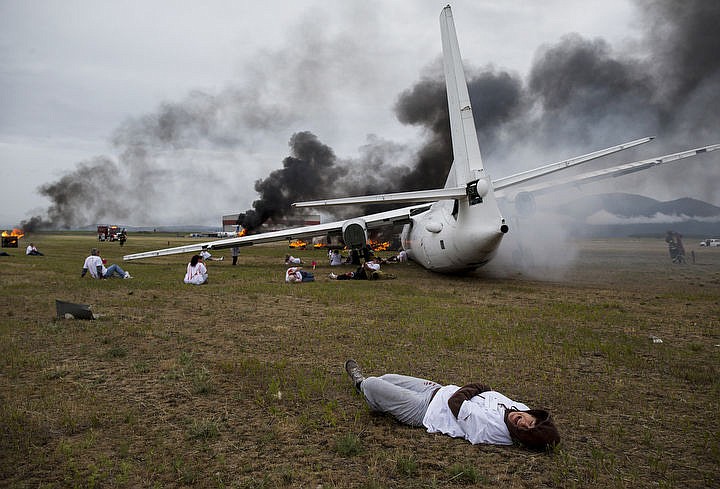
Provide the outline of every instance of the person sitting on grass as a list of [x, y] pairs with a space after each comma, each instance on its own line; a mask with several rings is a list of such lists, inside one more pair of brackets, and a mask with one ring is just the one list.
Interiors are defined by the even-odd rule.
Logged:
[[335, 249], [329, 253], [329, 265], [332, 266], [339, 266], [343, 264], [343, 258], [339, 250]]
[[34, 244], [35, 243], [31, 243], [27, 246], [26, 251], [26, 255], [37, 256], [44, 256], [43, 253], [39, 252], [37, 248]]
[[81, 278], [83, 277], [89, 272], [91, 277], [97, 279], [108, 279], [114, 276], [126, 279], [132, 279], [131, 275], [116, 264], [114, 264], [107, 268], [105, 266], [97, 248], [92, 248], [91, 253], [85, 260], [81, 274]]
[[193, 255], [187, 267], [185, 276], [183, 280], [185, 284], [201, 285], [207, 283], [208, 279], [208, 271], [203, 261], [203, 257], [199, 255]]
[[512, 400], [484, 384], [473, 383], [460, 387], [453, 385], [443, 386], [432, 381], [398, 374], [386, 374], [379, 377], [364, 377], [358, 363], [352, 359], [345, 361], [345, 368], [355, 387], [364, 397], [371, 410], [390, 414], [404, 424], [418, 427], [423, 426], [431, 433], [441, 433], [454, 437], [461, 437], [473, 444], [511, 445], [514, 441], [530, 449], [539, 450], [551, 449], [560, 442], [560, 435], [547, 411], [539, 409], [530, 409], [524, 404]]

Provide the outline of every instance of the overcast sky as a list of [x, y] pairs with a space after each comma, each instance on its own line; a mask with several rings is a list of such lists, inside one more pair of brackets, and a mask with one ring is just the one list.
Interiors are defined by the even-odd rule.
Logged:
[[[208, 104], [222, 106], [228, 99], [238, 103], [212, 138], [186, 139], [158, 149], [153, 158], [162, 171], [145, 171], [138, 185], [152, 187], [164, 196], [146, 201], [147, 215], [128, 215], [120, 224], [219, 224], [219, 216], [248, 209], [257, 197], [252, 185], [280, 166], [289, 153], [288, 141], [296, 131], [310, 131], [342, 158], [355, 158], [371, 134], [410, 149], [420, 144], [423, 134], [419, 128], [399, 123], [393, 109], [400, 93], [416, 84], [436, 64], [441, 51], [438, 17], [447, 1], [275, 1], [251, 2], [238, 0], [184, 1], [47, 1], [0, 0], [0, 177], [4, 185], [0, 198], [0, 227], [11, 227], [34, 215], [43, 215], [52, 201], [37, 191], [40, 186], [58, 182], [84, 162], [90, 168], [100, 157], [115, 163], [132, 145], [127, 141], [145, 126], [144, 121], [169, 105], [190, 108]], [[643, 19], [634, 2], [623, 0], [573, 1], [472, 0], [452, 2], [461, 51], [467, 67], [495, 67], [525, 78], [540, 47], [558, 42], [566, 34], [575, 32], [588, 39], [602, 38], [617, 51], [632, 51], [640, 42]], [[686, 189], [649, 196], [666, 200], [694, 192], [690, 182]], [[529, 166], [548, 163], [555, 154], [537, 154]], [[682, 149], [720, 141], [689, 141]], [[116, 222], [124, 217], [108, 214], [104, 220]], [[584, 152], [600, 149], [589, 142]], [[495, 167], [491, 174], [500, 177], [503, 172]], [[720, 206], [720, 192], [713, 203]], [[179, 180], [188, 176], [194, 183]]]

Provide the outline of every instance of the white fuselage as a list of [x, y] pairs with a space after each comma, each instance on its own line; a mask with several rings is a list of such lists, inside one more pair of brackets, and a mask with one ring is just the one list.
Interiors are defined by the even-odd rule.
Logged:
[[451, 273], [473, 270], [487, 263], [495, 254], [504, 234], [508, 229], [493, 199], [489, 202], [469, 206], [467, 199], [462, 199], [457, 202], [457, 209], [454, 214], [455, 201], [445, 200], [434, 203], [429, 210], [413, 217], [411, 223], [404, 226], [401, 237], [403, 247], [407, 252], [410, 259], [435, 272]]

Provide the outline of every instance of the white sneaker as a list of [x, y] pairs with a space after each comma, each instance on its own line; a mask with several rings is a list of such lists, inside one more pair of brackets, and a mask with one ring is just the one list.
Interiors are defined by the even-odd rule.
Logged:
[[330, 279], [337, 279], [337, 275], [333, 273], [330, 273], [329, 276]]
[[132, 277], [129, 273], [129, 272], [126, 271], [124, 275], [124, 279], [132, 279]]

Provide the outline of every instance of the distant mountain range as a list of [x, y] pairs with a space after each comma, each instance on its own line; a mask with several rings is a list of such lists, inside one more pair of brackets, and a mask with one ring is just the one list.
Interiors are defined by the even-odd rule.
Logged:
[[572, 233], [581, 236], [650, 236], [663, 235], [668, 230], [673, 230], [688, 236], [713, 237], [720, 234], [720, 207], [693, 198], [683, 198], [664, 202], [635, 194], [619, 193], [610, 193], [586, 196], [556, 207], [555, 211], [572, 219], [570, 227]]
[[601, 211], [620, 217], [628, 218], [639, 217], [653, 217], [659, 214], [669, 216], [686, 216], [690, 218], [703, 218], [720, 217], [720, 207], [693, 198], [683, 198], [664, 202], [635, 194], [619, 193], [610, 193], [581, 197], [555, 210], [559, 212], [577, 219], [584, 219]]

